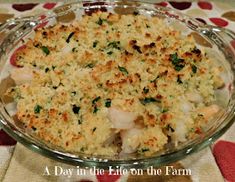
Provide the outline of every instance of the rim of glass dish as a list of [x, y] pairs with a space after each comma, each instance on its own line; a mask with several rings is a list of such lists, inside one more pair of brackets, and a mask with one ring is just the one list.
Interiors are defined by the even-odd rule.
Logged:
[[[167, 164], [181, 159], [192, 153], [199, 151], [212, 143], [228, 130], [227, 129], [234, 123], [235, 116], [234, 114], [235, 108], [234, 104], [223, 121], [217, 127], [216, 131], [209, 134], [206, 133], [203, 139], [199, 137], [191, 141], [188, 145], [184, 146], [178, 150], [172, 151], [168, 153], [160, 155], [147, 157], [144, 156], [140, 158], [128, 159], [118, 159], [116, 160], [103, 158], [99, 156], [91, 157], [88, 155], [82, 154], [78, 156], [68, 152], [62, 152], [58, 150], [53, 149], [47, 146], [33, 138], [30, 137], [24, 133], [17, 130], [17, 128], [9, 121], [13, 119], [7, 115], [3, 114], [5, 111], [3, 104], [1, 104], [0, 109], [1, 109], [0, 116], [0, 123], [5, 131], [12, 137], [30, 149], [43, 155], [53, 159], [59, 160], [59, 161], [83, 167], [94, 167], [92, 166], [100, 167], [106, 169], [110, 166], [122, 166], [128, 168], [136, 167], [141, 168], [145, 168], [149, 166], [159, 166]], [[160, 10], [173, 13], [173, 14], [187, 19], [195, 23], [201, 27], [206, 27], [200, 22], [186, 15], [169, 8], [157, 6], [155, 10], [156, 12]], [[123, 1], [102, 1], [97, 1], [101, 2], [109, 3], [108, 6], [113, 6], [118, 4], [115, 4], [119, 2], [123, 3]], [[84, 3], [83, 1], [78, 1], [67, 4], [65, 4], [56, 8], [57, 9], [66, 6], [82, 3]], [[124, 1], [125, 2], [133, 3], [134, 2], [149, 5], [153, 5], [153, 3], [148, 3], [141, 1]], [[45, 21], [54, 16], [52, 10], [45, 14], [49, 17], [42, 21]], [[85, 3], [95, 3], [96, 1], [85, 1]], [[130, 6], [131, 7], [140, 8], [132, 4]], [[70, 9], [62, 13], [75, 10], [74, 9]], [[34, 16], [38, 22], [37, 18], [40, 16]], [[19, 17], [17, 20], [22, 21]], [[118, 6], [123, 7], [123, 4]], [[175, 19], [174, 16], [170, 18]], [[101, 6], [106, 6], [105, 4]]]

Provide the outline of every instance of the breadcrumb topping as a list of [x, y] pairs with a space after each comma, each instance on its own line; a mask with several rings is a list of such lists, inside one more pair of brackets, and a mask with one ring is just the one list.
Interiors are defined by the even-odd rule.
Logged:
[[[126, 151], [124, 145], [132, 148], [131, 152], [137, 152], [144, 155], [150, 155], [164, 148], [165, 144], [172, 142], [183, 142], [203, 132], [203, 127], [208, 121], [210, 117], [219, 110], [212, 104], [215, 99], [215, 89], [224, 83], [213, 71], [213, 64], [204, 51], [199, 49], [192, 36], [184, 36], [161, 19], [157, 17], [147, 17], [143, 15], [119, 15], [110, 13], [96, 12], [90, 16], [84, 15], [81, 20], [75, 21], [69, 25], [58, 24], [54, 26], [35, 30], [35, 36], [27, 42], [25, 48], [19, 51], [17, 55], [17, 65], [23, 68], [18, 69], [32, 75], [31, 81], [26, 82], [8, 90], [8, 94], [13, 96], [17, 104], [17, 118], [38, 137], [44, 141], [53, 144], [71, 152], [83, 152], [87, 154], [116, 155], [122, 150]], [[118, 109], [114, 113], [122, 110], [130, 122], [134, 121], [135, 134], [127, 135], [129, 129], [115, 128], [113, 116], [108, 116], [111, 108]], [[126, 115], [130, 112], [134, 115]]]

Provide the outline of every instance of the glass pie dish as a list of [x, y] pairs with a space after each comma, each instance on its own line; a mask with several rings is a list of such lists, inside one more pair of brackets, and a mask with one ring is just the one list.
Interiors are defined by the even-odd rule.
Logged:
[[[12, 19], [0, 26], [0, 34], [2, 38], [0, 43], [1, 75], [1, 86], [0, 95], [1, 99], [0, 118], [0, 122], [3, 128], [8, 134], [27, 147], [41, 154], [70, 164], [89, 167], [94, 166], [106, 169], [110, 166], [122, 166], [126, 168], [145, 168], [149, 166], [159, 166], [167, 164], [183, 158], [208, 146], [225, 132], [233, 123], [235, 106], [234, 95], [234, 73], [235, 53], [232, 47], [232, 42], [235, 38], [234, 33], [230, 30], [203, 24], [185, 15], [168, 8], [160, 7], [150, 3], [146, 3], [129, 1], [100, 1], [96, 2], [92, 1], [76, 2], [63, 5], [53, 10], [37, 16]], [[148, 17], [159, 17], [172, 26], [181, 31], [184, 36], [191, 34], [195, 39], [198, 47], [203, 47], [211, 58], [225, 70], [224, 75], [225, 86], [216, 93], [217, 98], [216, 102], [223, 109], [218, 112], [202, 134], [191, 140], [174, 145], [167, 145], [164, 149], [150, 156], [131, 155], [109, 157], [111, 156], [90, 155], [82, 153], [75, 153], [69, 152], [38, 139], [33, 135], [14, 118], [11, 113], [11, 109], [9, 106], [9, 98], [6, 98], [4, 94], [11, 84], [6, 78], [10, 68], [13, 63], [9, 60], [14, 51], [20, 49], [28, 39], [32, 36], [35, 29], [46, 26], [52, 26], [59, 22], [67, 24], [76, 19], [80, 19], [85, 14], [89, 15], [97, 11], [105, 11], [120, 14], [142, 14]]]

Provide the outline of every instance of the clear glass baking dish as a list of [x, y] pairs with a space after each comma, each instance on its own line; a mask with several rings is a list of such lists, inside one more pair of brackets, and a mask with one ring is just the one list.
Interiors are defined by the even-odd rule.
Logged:
[[[89, 167], [94, 166], [106, 169], [110, 166], [122, 166], [126, 168], [145, 168], [149, 166], [161, 166], [181, 159], [208, 146], [223, 134], [234, 123], [235, 99], [234, 85], [235, 57], [235, 52], [231, 44], [235, 39], [235, 34], [230, 30], [203, 24], [185, 15], [171, 9], [162, 7], [149, 3], [130, 1], [102, 1], [96, 2], [92, 1], [80, 2], [80, 1], [63, 5], [51, 11], [36, 16], [12, 19], [0, 26], [0, 68], [1, 76], [0, 95], [1, 99], [0, 108], [0, 124], [7, 133], [19, 142], [34, 151], [51, 158], [70, 164]], [[75, 19], [79, 19], [83, 13], [89, 14], [98, 10], [112, 12], [120, 14], [128, 14], [137, 12], [149, 16], [157, 16], [164, 19], [169, 23], [179, 29], [186, 35], [193, 34], [199, 46], [207, 50], [208, 53], [226, 69], [226, 84], [224, 90], [220, 93], [218, 93], [220, 98], [218, 100], [223, 109], [216, 117], [213, 122], [203, 134], [193, 140], [182, 143], [177, 146], [169, 146], [167, 149], [149, 157], [137, 156], [130, 155], [123, 157], [95, 156], [87, 155], [80, 153], [69, 153], [61, 149], [43, 142], [37, 139], [26, 131], [14, 118], [10, 116], [10, 113], [6, 106], [7, 102], [3, 95], [10, 83], [3, 78], [7, 71], [6, 63], [9, 61], [9, 57], [13, 51], [20, 47], [23, 43], [33, 32], [35, 28], [53, 25], [59, 21], [66, 24]]]

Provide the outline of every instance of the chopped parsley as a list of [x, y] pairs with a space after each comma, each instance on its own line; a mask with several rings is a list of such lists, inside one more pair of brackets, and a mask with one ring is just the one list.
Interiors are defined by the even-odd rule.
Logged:
[[79, 106], [75, 105], [73, 105], [72, 109], [74, 113], [75, 114], [79, 114], [80, 108]]
[[149, 89], [145, 87], [143, 89], [144, 94], [147, 94], [149, 91]]
[[98, 110], [97, 106], [95, 106], [93, 112], [93, 113], [97, 113], [99, 109]]
[[115, 41], [108, 43], [107, 47], [108, 45], [109, 48], [113, 48], [119, 50], [121, 49], [120, 45], [120, 41]]
[[133, 15], [137, 16], [138, 14], [139, 16], [139, 11], [135, 10], [133, 13]]
[[192, 128], [188, 131], [191, 132], [195, 132], [195, 130], [196, 129]]
[[159, 74], [156, 78], [150, 81], [152, 83], [156, 82], [158, 78], [160, 78]]
[[99, 96], [97, 97], [96, 98], [92, 100], [92, 104], [95, 105], [96, 103], [97, 102], [102, 98]]
[[192, 68], [192, 72], [195, 73], [197, 72], [197, 67], [194, 65], [192, 65], [191, 68]]
[[70, 40], [74, 34], [74, 32], [72, 32], [72, 34], [71, 32], [66, 40], [67, 43], [71, 42], [70, 41]]
[[74, 97], [76, 95], [76, 91], [72, 91], [71, 93]]
[[32, 128], [31, 126], [32, 130], [36, 131], [38, 129], [36, 127], [32, 126]]
[[43, 52], [47, 55], [51, 54], [50, 53], [49, 49], [45, 46], [42, 46], [41, 48]]
[[99, 17], [98, 21], [96, 23], [99, 25], [101, 25], [106, 21], [108, 20], [104, 19], [103, 19]]
[[34, 113], [36, 114], [40, 113], [40, 112], [42, 108], [40, 105], [36, 105], [34, 108]]
[[96, 47], [98, 43], [98, 41], [94, 41], [93, 44], [93, 48], [97, 48]]
[[169, 110], [165, 108], [162, 110], [162, 113], [168, 112]]
[[102, 88], [104, 86], [102, 85], [104, 84], [101, 83], [97, 84], [97, 86], [98, 88]]
[[175, 131], [171, 126], [169, 123], [166, 127], [167, 130], [173, 132]]
[[137, 51], [137, 52], [141, 54], [142, 52], [140, 46], [136, 45], [134, 45], [131, 47]]
[[145, 105], [151, 103], [157, 102], [160, 103], [161, 101], [152, 97], [147, 97], [145, 98], [140, 99], [138, 100], [142, 103], [141, 104]]
[[177, 54], [176, 52], [175, 54], [171, 54], [170, 58], [175, 70], [178, 71], [182, 70], [184, 68], [185, 64], [184, 59], [180, 59]]
[[82, 124], [82, 120], [80, 118], [78, 121], [78, 125], [81, 125]]
[[128, 75], [128, 72], [126, 68], [124, 67], [122, 67], [118, 66], [119, 71], [120, 71], [126, 75]]
[[77, 48], [76, 47], [72, 48], [72, 52], [79, 52], [75, 49]]
[[193, 47], [195, 48], [192, 50], [192, 53], [194, 53], [198, 55], [202, 54], [201, 53], [201, 52], [197, 47]]
[[45, 67], [45, 73], [46, 73], [51, 70], [47, 67], [46, 69]]
[[94, 63], [90, 63], [85, 66], [87, 68], [93, 68], [95, 66]]
[[56, 66], [52, 66], [52, 70], [55, 70]]
[[178, 84], [182, 84], [183, 83], [179, 75], [177, 77], [177, 82]]
[[96, 96], [96, 98], [92, 100], [92, 105], [94, 108], [93, 113], [97, 113], [98, 109], [99, 110], [96, 104], [101, 98], [99, 95], [97, 98]]
[[149, 148], [142, 148], [138, 151], [141, 153], [143, 153], [149, 151]]
[[110, 51], [106, 53], [109, 55], [112, 55], [113, 53], [114, 52]]
[[111, 98], [110, 100], [109, 98], [105, 100], [105, 107], [109, 108], [110, 106], [111, 108]]

